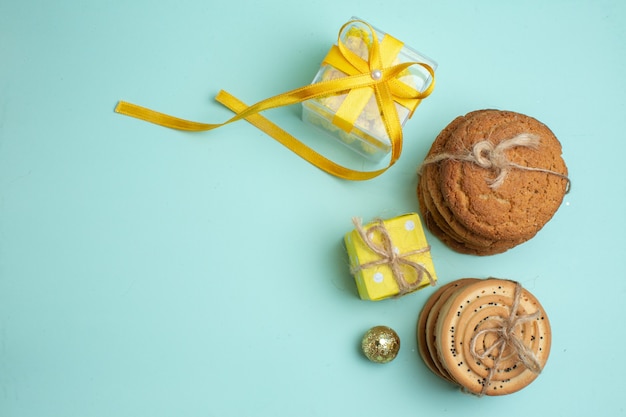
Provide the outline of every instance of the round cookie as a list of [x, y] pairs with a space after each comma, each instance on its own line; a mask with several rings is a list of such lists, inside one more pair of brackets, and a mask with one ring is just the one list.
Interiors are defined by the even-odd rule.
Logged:
[[452, 381], [446, 372], [442, 372], [443, 367], [438, 361], [436, 357], [432, 356], [428, 346], [434, 345], [434, 336], [432, 331], [434, 328], [434, 321], [429, 319], [430, 315], [437, 316], [440, 305], [442, 304], [441, 299], [445, 300], [451, 291], [463, 284], [475, 281], [477, 279], [460, 279], [440, 286], [429, 298], [423, 307], [418, 319], [416, 334], [419, 352], [427, 367], [434, 373], [445, 379]]
[[[482, 256], [491, 255], [501, 253], [518, 244], [517, 242], [505, 241], [493, 241], [488, 245], [483, 246], [467, 241], [452, 228], [450, 224], [446, 222], [438, 211], [431, 198], [433, 196], [423, 189], [427, 180], [418, 182], [417, 192], [420, 209], [422, 214], [427, 228], [440, 240], [445, 244], [457, 252], [466, 254]], [[466, 232], [465, 236], [469, 236]]]
[[464, 278], [452, 282], [446, 286], [430, 309], [425, 319], [424, 333], [423, 334], [426, 347], [437, 370], [435, 373], [450, 381], [454, 382], [446, 367], [441, 360], [441, 355], [436, 348], [437, 341], [436, 324], [439, 317], [441, 308], [450, 297], [455, 294], [466, 285], [478, 280], [474, 278]]
[[426, 341], [426, 327], [427, 319], [435, 302], [439, 299], [442, 293], [454, 283], [449, 283], [441, 286], [430, 296], [424, 305], [419, 315], [416, 330], [416, 336], [419, 353], [427, 367], [435, 374], [443, 378], [448, 379], [444, 375], [440, 373], [438, 368], [430, 354]]
[[[504, 239], [496, 240], [477, 235], [455, 219], [441, 193], [440, 188], [441, 179], [439, 166], [435, 163], [421, 165], [417, 194], [421, 211], [426, 220], [427, 226], [433, 234], [454, 250], [461, 253], [484, 256], [501, 253], [519, 244], [520, 240], [508, 240]], [[444, 151], [449, 136], [461, 125], [475, 116], [493, 110], [478, 110], [456, 118], [442, 130], [433, 143], [425, 159], [439, 154]]]
[[[551, 341], [551, 329], [546, 313], [536, 298], [516, 282], [498, 279], [487, 279], [477, 281], [466, 285], [449, 297], [441, 308], [436, 324], [437, 348], [441, 361], [450, 377], [469, 392], [480, 395], [502, 395], [516, 392], [531, 383], [545, 365], [549, 356]], [[510, 311], [515, 302], [516, 291], [519, 291], [518, 305], [515, 312]], [[513, 338], [524, 348], [514, 349]], [[516, 321], [510, 322], [512, 313], [516, 315]], [[536, 361], [521, 360], [533, 356]], [[507, 331], [507, 326], [512, 326], [512, 331]], [[506, 337], [500, 335], [506, 331]]]
[[[560, 176], [550, 173], [513, 168], [509, 170], [502, 184], [496, 188], [490, 187], [490, 182], [499, 174], [471, 162], [447, 159], [439, 162], [441, 179], [440, 187], [441, 193], [455, 219], [476, 235], [496, 240], [525, 241], [533, 237], [552, 217], [560, 205], [568, 186], [568, 181]], [[540, 142], [539, 149], [519, 146], [506, 150], [505, 155], [509, 161], [524, 167], [548, 170], [566, 176], [567, 169], [561, 155], [561, 145], [549, 128], [534, 118], [510, 111], [487, 110], [474, 115], [458, 125], [448, 137], [444, 150], [447, 154], [454, 155], [466, 154], [478, 142], [487, 140], [495, 146], [522, 133], [538, 136]]]
[[431, 196], [425, 188], [426, 180], [418, 182], [417, 193], [420, 209], [424, 217], [430, 217], [427, 226], [436, 236], [443, 240], [451, 239], [460, 244], [463, 243], [463, 239], [451, 229], [447, 223], [443, 219], [432, 202]]
[[[419, 183], [424, 185], [425, 199], [424, 203], [429, 209], [440, 228], [457, 241], [464, 242], [481, 246], [489, 246], [493, 244], [495, 240], [482, 237], [474, 237], [471, 232], [461, 224], [458, 223], [450, 211], [441, 193], [441, 176], [439, 164], [425, 164], [422, 168], [422, 175]], [[444, 153], [450, 135], [461, 125], [475, 116], [488, 111], [486, 110], [479, 110], [456, 118], [442, 130], [434, 142], [425, 159]], [[442, 226], [445, 223], [448, 227]]]

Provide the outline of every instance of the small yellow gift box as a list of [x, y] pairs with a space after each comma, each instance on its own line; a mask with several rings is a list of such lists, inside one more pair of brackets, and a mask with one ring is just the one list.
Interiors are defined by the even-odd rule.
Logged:
[[[359, 19], [353, 17], [340, 31], [338, 43], [330, 49], [312, 83], [323, 83], [357, 74], [369, 73], [373, 79], [380, 79], [388, 68], [411, 62], [413, 64], [400, 71], [389, 83], [390, 94], [387, 98], [391, 100], [401, 127], [412, 116], [413, 112], [422, 99], [429, 95], [432, 90], [435, 70], [437, 63], [391, 36]], [[321, 128], [353, 150], [373, 161], [379, 161], [391, 152], [392, 145], [380, 107], [382, 96], [375, 94], [374, 89], [365, 87], [355, 89], [304, 101], [302, 116], [304, 121]], [[372, 56], [373, 43], [377, 44], [380, 53]]]
[[345, 235], [345, 243], [349, 258], [352, 274], [354, 275], [360, 298], [374, 301], [395, 296], [401, 296], [415, 291], [429, 285], [435, 285], [437, 280], [429, 246], [426, 240], [419, 216], [414, 213], [410, 213], [387, 220], [378, 220], [364, 226], [359, 219], [353, 219], [355, 229]]

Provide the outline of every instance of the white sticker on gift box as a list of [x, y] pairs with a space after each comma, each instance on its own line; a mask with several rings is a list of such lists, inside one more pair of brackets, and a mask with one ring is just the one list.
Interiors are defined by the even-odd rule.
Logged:
[[407, 231], [411, 231], [415, 229], [415, 225], [414, 221], [410, 220], [409, 220], [407, 221], [406, 221], [404, 226]]
[[373, 281], [377, 283], [382, 283], [384, 279], [384, 275], [380, 272], [376, 272], [373, 276]]

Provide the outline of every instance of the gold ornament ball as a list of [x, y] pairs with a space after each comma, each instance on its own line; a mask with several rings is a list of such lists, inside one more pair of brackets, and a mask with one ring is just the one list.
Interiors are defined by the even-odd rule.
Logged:
[[398, 354], [400, 347], [400, 339], [396, 332], [392, 329], [386, 326], [375, 326], [366, 332], [362, 340], [362, 350], [366, 357], [371, 361], [377, 363], [387, 363], [394, 359]]

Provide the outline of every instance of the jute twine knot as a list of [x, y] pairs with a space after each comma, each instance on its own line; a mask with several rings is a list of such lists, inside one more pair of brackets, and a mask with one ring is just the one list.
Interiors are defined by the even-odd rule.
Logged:
[[[418, 287], [425, 276], [427, 277], [431, 285], [435, 286], [435, 280], [424, 265], [410, 260], [407, 258], [413, 255], [429, 252], [430, 246], [402, 253], [398, 253], [395, 248], [391, 237], [382, 219], [377, 219], [367, 230], [362, 226], [361, 219], [353, 217], [352, 221], [359, 235], [366, 246], [380, 257], [380, 259], [362, 264], [351, 268], [351, 272], [355, 274], [362, 270], [382, 265], [388, 265], [399, 288], [398, 297], [414, 291]], [[416, 272], [417, 278], [414, 282], [408, 282], [402, 266], [408, 266]], [[371, 237], [376, 232], [381, 236], [381, 243], [377, 244]]]
[[538, 136], [526, 133], [521, 133], [509, 139], [504, 140], [495, 145], [490, 141], [485, 139], [474, 144], [471, 150], [460, 154], [442, 153], [425, 159], [420, 167], [419, 173], [425, 165], [436, 163], [445, 160], [453, 160], [470, 162], [482, 168], [495, 171], [496, 177], [487, 181], [492, 189], [496, 189], [502, 185], [509, 172], [513, 169], [528, 171], [541, 172], [557, 176], [566, 180], [567, 184], [566, 192], [569, 192], [570, 186], [570, 180], [566, 175], [547, 169], [523, 166], [510, 161], [506, 155], [506, 151], [512, 148], [519, 147], [524, 147], [534, 149], [538, 149], [540, 144], [540, 140]]
[[[497, 321], [496, 326], [481, 330], [474, 334], [470, 342], [470, 352], [473, 358], [481, 361], [487, 358], [493, 358], [493, 363], [489, 370], [488, 375], [485, 377], [480, 395], [484, 395], [492, 379], [497, 372], [500, 362], [516, 355], [523, 365], [533, 373], [538, 374], [542, 371], [542, 367], [539, 361], [531, 349], [525, 345], [519, 336], [515, 332], [516, 327], [528, 322], [535, 320], [541, 315], [541, 311], [538, 310], [531, 314], [525, 314], [521, 315], [517, 314], [522, 290], [522, 285], [516, 282], [513, 300], [513, 303], [509, 309], [509, 314], [507, 318], [495, 316], [490, 316], [487, 321]], [[482, 352], [477, 348], [477, 341], [481, 338], [488, 334], [494, 334], [496, 337], [495, 341], [488, 347], [483, 346]], [[508, 356], [504, 357], [504, 353], [509, 347], [512, 351]], [[497, 351], [495, 358], [493, 354]]]

